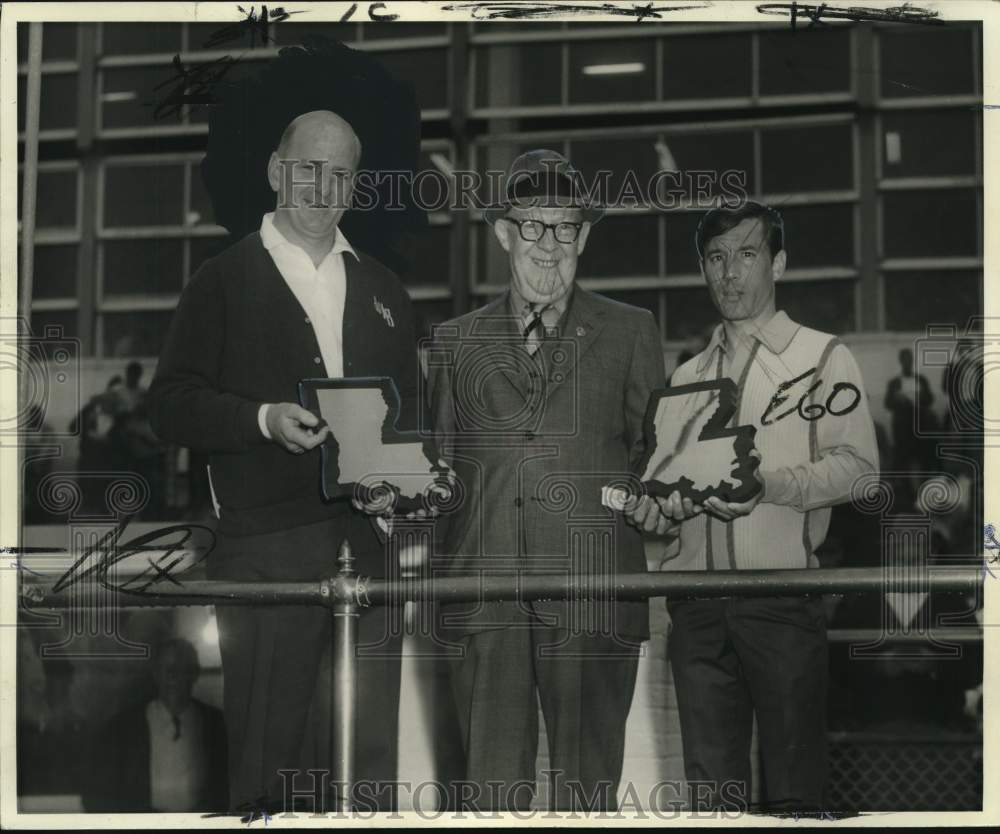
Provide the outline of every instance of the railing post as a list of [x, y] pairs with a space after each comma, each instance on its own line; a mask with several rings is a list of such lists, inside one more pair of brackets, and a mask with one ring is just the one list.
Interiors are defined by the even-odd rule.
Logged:
[[332, 783], [337, 796], [337, 810], [352, 811], [352, 792], [354, 780], [356, 716], [357, 712], [357, 678], [358, 606], [354, 593], [354, 581], [357, 575], [353, 567], [354, 561], [349, 542], [345, 539], [341, 545], [338, 557], [338, 571], [332, 583], [332, 644], [333, 650], [331, 706], [331, 735], [333, 774]]

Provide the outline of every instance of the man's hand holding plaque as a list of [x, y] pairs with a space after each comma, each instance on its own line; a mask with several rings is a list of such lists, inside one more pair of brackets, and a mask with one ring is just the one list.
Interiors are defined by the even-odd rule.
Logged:
[[696, 505], [688, 498], [682, 498], [679, 491], [675, 491], [667, 498], [652, 495], [628, 496], [622, 510], [630, 522], [644, 532], [662, 535], [676, 531], [678, 523], [704, 512], [703, 505]]
[[605, 489], [604, 505], [623, 512], [632, 523], [647, 532], [667, 533], [680, 523], [705, 511], [726, 522], [750, 513], [760, 499], [762, 483], [757, 473], [761, 458], [753, 444], [756, 429], [752, 426], [729, 426], [736, 412], [736, 386], [730, 379], [722, 379], [671, 388], [651, 394], [645, 421], [646, 451], [637, 469], [645, 495], [631, 496], [619, 489]]
[[355, 509], [372, 516], [419, 518], [432, 517], [450, 509], [456, 493], [455, 473], [437, 454], [433, 442], [414, 431], [397, 431], [396, 422], [399, 412], [399, 396], [389, 378], [304, 379], [299, 385], [303, 417], [314, 419], [324, 430], [319, 471], [321, 493], [326, 500], [350, 498]]

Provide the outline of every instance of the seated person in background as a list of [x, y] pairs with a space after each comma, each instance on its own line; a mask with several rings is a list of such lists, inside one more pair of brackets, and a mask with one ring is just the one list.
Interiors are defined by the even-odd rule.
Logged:
[[121, 712], [105, 725], [94, 745], [93, 784], [84, 791], [84, 807], [89, 811], [116, 812], [149, 812], [222, 811], [228, 807], [225, 728], [221, 711], [192, 697], [192, 690], [200, 672], [196, 650], [187, 640], [177, 638], [165, 641], [154, 652], [154, 673], [157, 695], [154, 699]]
[[[88, 736], [86, 722], [73, 698], [75, 670], [72, 660], [65, 658], [41, 659], [39, 646], [28, 632], [21, 631], [18, 642], [17, 785], [18, 797], [77, 796], [87, 768], [87, 744]], [[50, 809], [47, 799], [38, 808]]]

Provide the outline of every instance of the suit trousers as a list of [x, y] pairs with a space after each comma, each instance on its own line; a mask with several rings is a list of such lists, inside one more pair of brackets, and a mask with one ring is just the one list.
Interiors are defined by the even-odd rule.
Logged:
[[[453, 661], [452, 682], [467, 761], [464, 808], [487, 810], [528, 810], [535, 792], [535, 765], [538, 741], [538, 705], [540, 700], [548, 740], [550, 780], [549, 808], [556, 810], [615, 810], [617, 788], [622, 773], [626, 722], [632, 700], [638, 665], [639, 645], [600, 635], [574, 634], [559, 628], [526, 623], [465, 635], [457, 641], [464, 651], [460, 659]], [[462, 807], [463, 796], [452, 800]]]
[[675, 601], [667, 605], [673, 623], [667, 645], [678, 701], [686, 776], [694, 810], [748, 808], [751, 794], [750, 752], [753, 722], [756, 713], [762, 768], [761, 804], [765, 810], [824, 811], [828, 770], [826, 728], [828, 677], [828, 654], [824, 611], [821, 596]]
[[[284, 810], [293, 790], [300, 797], [295, 804], [308, 810], [330, 810], [336, 793], [329, 786], [332, 775], [327, 773], [325, 790], [305, 771], [309, 768], [331, 769], [329, 734], [329, 687], [317, 687], [321, 665], [328, 669], [331, 646], [331, 617], [327, 610], [314, 606], [219, 606], [217, 610], [224, 681], [224, 711], [229, 741], [230, 798], [232, 810]], [[366, 518], [340, 518], [272, 533], [248, 536], [220, 536], [215, 550], [207, 559], [209, 578], [236, 581], [317, 581], [334, 575], [337, 548], [346, 535], [357, 548], [379, 546]], [[387, 608], [375, 607], [364, 611], [359, 618], [359, 645], [382, 643], [376, 650], [358, 649], [356, 780], [386, 783], [396, 780], [401, 646], [402, 633], [389, 634]], [[379, 795], [379, 808], [394, 794], [391, 787]], [[297, 771], [293, 781], [278, 773], [282, 768]]]

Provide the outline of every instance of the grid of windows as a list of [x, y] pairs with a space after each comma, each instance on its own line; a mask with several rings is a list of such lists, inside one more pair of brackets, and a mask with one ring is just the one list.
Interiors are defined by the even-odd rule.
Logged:
[[[613, 203], [628, 191], [631, 177], [643, 187], [639, 199], [609, 214], [593, 231], [577, 271], [584, 285], [649, 308], [657, 316], [666, 340], [684, 340], [697, 334], [712, 317], [711, 304], [699, 305], [690, 292], [703, 293], [694, 241], [697, 225], [711, 199], [739, 194], [754, 195], [776, 207], [784, 217], [788, 236], [789, 270], [781, 292], [791, 308], [796, 298], [820, 298], [817, 315], [804, 317], [822, 323], [829, 313], [829, 328], [842, 332], [860, 329], [855, 314], [855, 288], [861, 271], [856, 236], [859, 195], [855, 127], [850, 115], [730, 121], [605, 130], [596, 138], [592, 129], [533, 134], [531, 142], [498, 141], [489, 135], [476, 144], [479, 171], [503, 167], [526, 147], [553, 147], [566, 154], [594, 185], [601, 171], [608, 175], [599, 179]], [[656, 184], [664, 146], [681, 178], [676, 210], [662, 211], [658, 206], [671, 204]], [[486, 264], [485, 283], [474, 290], [483, 297], [499, 290], [506, 280], [507, 266], [501, 257]], [[790, 166], [787, 161], [800, 155], [804, 146], [822, 163]], [[719, 170], [719, 159], [727, 160], [727, 169]]]
[[[322, 34], [377, 53], [392, 74], [412, 82], [424, 119], [423, 168], [436, 170], [504, 171], [516, 155], [535, 146], [559, 148], [590, 178], [602, 173], [605, 196], [632, 193], [596, 227], [578, 269], [582, 284], [653, 311], [666, 341], [681, 341], [701, 334], [714, 317], [698, 271], [693, 235], [704, 208], [716, 198], [744, 193], [775, 205], [785, 216], [789, 270], [780, 290], [781, 305], [803, 322], [833, 331], [922, 329], [929, 323], [963, 323], [981, 307], [982, 267], [981, 33], [978, 27], [841, 26], [791, 33], [786, 26], [737, 24], [725, 29], [705, 25], [323, 24], [284, 22], [266, 30], [232, 29], [221, 44], [219, 24], [45, 24], [33, 325], [60, 324], [95, 356], [155, 355], [186, 277], [227, 243], [198, 174], [208, 119], [205, 107], [155, 114], [165, 86], [176, 83], [175, 54], [185, 65], [239, 55], [225, 78], [255, 73], [280, 47]], [[427, 231], [400, 244], [409, 265], [399, 272], [414, 299], [422, 328], [483, 301], [505, 286], [509, 265], [479, 211], [432, 213]], [[20, 25], [19, 121], [23, 131], [27, 25]], [[477, 195], [485, 202], [496, 199], [495, 179]], [[93, 113], [77, 105], [94, 100]]]

